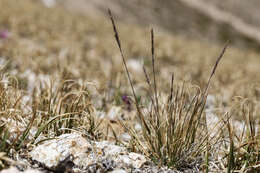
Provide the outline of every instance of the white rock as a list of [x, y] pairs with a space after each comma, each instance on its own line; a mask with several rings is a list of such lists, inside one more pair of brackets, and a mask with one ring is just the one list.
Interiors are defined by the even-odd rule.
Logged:
[[0, 173], [42, 173], [40, 171], [33, 169], [29, 169], [24, 171], [20, 171], [16, 168], [14, 167], [10, 167], [10, 168], [0, 171]]
[[[65, 134], [58, 137], [58, 139], [50, 140], [43, 143], [36, 147], [30, 152], [30, 156], [35, 160], [45, 164], [48, 167], [52, 167], [58, 165], [59, 162], [64, 160], [66, 158], [71, 154], [75, 156], [76, 159], [79, 154], [79, 153], [83, 153], [89, 148], [91, 148], [91, 144], [84, 138], [82, 138], [79, 134], [75, 133], [71, 133], [73, 134]], [[77, 162], [77, 158], [75, 161]]]
[[121, 169], [116, 169], [111, 172], [112, 173], [127, 173], [125, 170]]
[[110, 142], [106, 141], [102, 141], [100, 142], [95, 142], [97, 148], [104, 150], [104, 153], [107, 155], [119, 155], [125, 153], [126, 153], [127, 150], [125, 150], [127, 149], [113, 144]]
[[97, 142], [91, 141], [83, 138], [81, 134], [77, 133], [72, 133], [70, 134], [64, 134], [55, 139], [43, 142], [43, 143], [35, 147], [29, 154], [32, 158], [32, 159], [42, 163], [48, 167], [52, 168], [58, 165], [62, 161], [71, 155], [73, 159], [72, 158], [73, 163], [79, 167], [85, 168], [92, 164], [97, 162], [108, 158], [115, 161], [117, 164], [131, 165], [139, 169], [147, 160], [144, 156], [136, 153], [128, 153], [126, 148], [115, 145], [112, 143], [107, 141]]
[[130, 158], [132, 163], [134, 167], [139, 168], [143, 165], [142, 164], [146, 162], [147, 161], [145, 157], [145, 156], [142, 155], [137, 153], [132, 152], [130, 153], [129, 154], [129, 158]]
[[17, 168], [13, 167], [6, 169], [1, 171], [1, 173], [19, 173], [20, 172]]

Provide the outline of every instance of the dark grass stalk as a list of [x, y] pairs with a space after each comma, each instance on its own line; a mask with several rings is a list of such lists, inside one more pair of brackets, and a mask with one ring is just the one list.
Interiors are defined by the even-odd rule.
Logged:
[[196, 121], [194, 127], [192, 135], [192, 137], [191, 141], [194, 142], [197, 132], [197, 130], [200, 124], [204, 109], [205, 109], [206, 102], [206, 98], [203, 103], [202, 101], [203, 104], [197, 109], [199, 110], [198, 113], [198, 118], [194, 121]]
[[23, 132], [21, 137], [17, 145], [16, 151], [17, 150], [18, 150], [22, 147], [25, 140], [28, 136], [31, 128], [32, 128], [34, 122], [36, 118], [37, 110], [36, 112], [37, 108], [38, 107], [34, 106], [33, 111], [33, 115], [24, 132]]
[[54, 116], [55, 117], [52, 117], [41, 125], [37, 130], [36, 134], [34, 135], [34, 139], [38, 139], [37, 138], [47, 127], [53, 123], [54, 123], [56, 122], [60, 120], [58, 119], [65, 116], [69, 116], [73, 114], [75, 115], [79, 114], [76, 112], [74, 113], [66, 113]]
[[209, 171], [209, 157], [210, 153], [209, 155], [210, 149], [210, 148], [209, 133], [207, 123], [207, 118], [205, 115], [205, 123], [206, 137], [205, 136], [206, 140], [206, 150], [205, 161], [205, 165], [206, 167], [205, 172], [208, 173]]
[[174, 79], [174, 75], [173, 73], [171, 77], [171, 81], [170, 94], [169, 101], [172, 102], [173, 96], [173, 87]]
[[229, 44], [229, 40], [225, 45], [223, 49], [222, 50], [222, 51], [217, 59], [215, 64], [210, 75], [210, 76], [206, 85], [206, 87], [203, 94], [205, 98], [207, 91], [208, 93], [209, 86], [212, 78], [215, 73], [215, 72], [220, 61], [224, 55]]
[[230, 142], [229, 150], [228, 165], [227, 173], [233, 172], [231, 171], [233, 170], [235, 166], [234, 151], [234, 147], [233, 134], [229, 120], [227, 120], [227, 126], [229, 134], [229, 138]]
[[154, 46], [154, 33], [152, 28], [151, 30], [151, 46], [152, 60], [152, 64], [153, 76], [154, 88], [154, 92], [155, 96], [156, 104], [157, 113], [159, 114], [159, 106], [158, 101], [157, 86], [156, 82], [155, 67], [155, 53], [154, 49], [155, 51]]
[[[120, 53], [122, 58], [125, 69], [125, 70], [127, 74], [128, 79], [131, 86], [132, 91], [135, 99], [136, 105], [137, 103], [137, 99], [135, 91], [133, 85], [130, 75], [128, 68], [126, 64], [125, 56], [124, 56], [121, 46], [121, 44], [118, 32], [115, 24], [114, 19], [110, 10], [109, 8], [108, 11], [113, 27], [114, 32], [114, 36], [116, 40]], [[139, 106], [137, 106], [138, 108], [139, 110]]]
[[248, 111], [247, 115], [248, 119], [248, 125], [250, 134], [251, 140], [254, 140], [256, 135], [255, 132], [255, 123], [252, 118], [252, 107], [250, 110], [250, 104], [248, 104], [248, 108], [247, 113]]
[[151, 94], [152, 92], [152, 87], [149, 76], [148, 75], [145, 67], [143, 65], [143, 70], [145, 75], [146, 81], [149, 87], [149, 93], [148, 94], [154, 108], [155, 105], [154, 100]]
[[132, 91], [135, 101], [135, 105], [138, 112], [138, 115], [145, 127], [148, 133], [149, 136], [151, 133], [149, 128], [147, 124], [141, 111], [138, 103], [138, 99], [136, 95], [132, 81], [130, 75], [128, 68], [126, 64], [125, 57], [122, 50], [121, 45], [121, 44], [118, 32], [115, 24], [114, 19], [110, 10], [109, 8], [108, 11], [112, 24], [114, 32], [114, 36], [116, 40], [123, 62], [128, 79], [131, 86]]
[[174, 111], [173, 98], [173, 86], [174, 80], [174, 76], [172, 73], [171, 80], [170, 95], [168, 101], [167, 107], [168, 115], [167, 117], [169, 122], [169, 128], [167, 130], [167, 134], [169, 138], [167, 140], [167, 150], [171, 152], [171, 141], [173, 141], [173, 137], [175, 125], [175, 116], [173, 115]]

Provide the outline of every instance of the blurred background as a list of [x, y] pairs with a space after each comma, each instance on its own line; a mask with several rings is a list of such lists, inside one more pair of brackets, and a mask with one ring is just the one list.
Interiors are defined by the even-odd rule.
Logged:
[[260, 4], [260, 0], [252, 0], [248, 1], [242, 0], [227, 0], [223, 1], [219, 0], [213, 0], [209, 1], [205, 0], [135, 0], [128, 1], [122, 0], [53, 0], [41, 0], [49, 7], [56, 5], [62, 6], [72, 11], [88, 15], [107, 15], [107, 8], [111, 9], [120, 21], [155, 27], [165, 30], [167, 32], [184, 36], [190, 38], [198, 39], [218, 43], [222, 43], [231, 40], [234, 45], [241, 47], [259, 48], [260, 42], [260, 17], [259, 12]]
[[[212, 83], [212, 93], [217, 93], [229, 99], [238, 95], [248, 97], [252, 95], [260, 100], [259, 72], [260, 56], [259, 52], [260, 42], [260, 19], [258, 10], [260, 6], [260, 2], [256, 0], [245, 1], [241, 0], [212, 1], [200, 0], [112, 0], [108, 1], [102, 0], [0, 0], [0, 29], [1, 33], [0, 54], [10, 64], [10, 71], [15, 70], [14, 74], [21, 78], [21, 88], [32, 90], [35, 82], [27, 74], [41, 75], [52, 76], [56, 79], [65, 80], [69, 79], [94, 81], [102, 94], [114, 88], [124, 92], [128, 92], [127, 79], [123, 72], [121, 57], [114, 40], [112, 27], [106, 10], [110, 8], [115, 17], [129, 68], [137, 88], [141, 90], [145, 87], [142, 65], [150, 67], [151, 63], [150, 46], [150, 35], [149, 30], [153, 27], [155, 31], [155, 44], [157, 63], [157, 70], [160, 81], [161, 88], [167, 92], [171, 74], [175, 73], [175, 79], [181, 81], [186, 80], [201, 87], [205, 86], [212, 67], [226, 42], [230, 40], [230, 45]], [[251, 86], [255, 90], [248, 90]]]

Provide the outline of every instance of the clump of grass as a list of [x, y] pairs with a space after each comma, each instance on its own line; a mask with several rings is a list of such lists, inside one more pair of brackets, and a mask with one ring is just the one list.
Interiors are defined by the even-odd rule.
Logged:
[[44, 115], [38, 124], [40, 125], [35, 135], [36, 139], [41, 133], [48, 134], [52, 131], [54, 136], [59, 135], [64, 133], [68, 133], [69, 129], [73, 129], [75, 127], [79, 127], [84, 126], [89, 133], [90, 131], [93, 135], [95, 134], [93, 124], [94, 120], [89, 116], [93, 114], [94, 109], [91, 102], [91, 98], [86, 85], [82, 85], [72, 80], [66, 80], [59, 83], [57, 87], [54, 87], [53, 84], [44, 88], [40, 89], [40, 92], [34, 91], [32, 101], [39, 112]]
[[239, 133], [236, 132], [236, 127], [230, 123], [230, 120], [226, 121], [226, 125], [228, 130], [229, 138], [229, 146], [227, 154], [224, 158], [227, 158], [227, 172], [239, 171], [242, 172], [258, 172], [260, 169], [259, 160], [260, 162], [260, 158], [259, 147], [260, 149], [259, 136], [256, 121], [256, 105], [252, 102], [250, 100], [246, 99], [247, 100], [241, 101], [239, 105], [234, 107], [235, 111], [231, 111], [232, 114], [239, 113], [244, 119], [244, 126], [241, 132]]
[[144, 112], [144, 110], [138, 101], [131, 77], [126, 63], [119, 36], [111, 11], [109, 9], [109, 13], [118, 47], [122, 58], [125, 69], [132, 91], [135, 101], [135, 105], [137, 110], [137, 114], [142, 126], [142, 131], [140, 136], [134, 128], [125, 126], [127, 124], [122, 123], [123, 127], [129, 131], [132, 137], [132, 150], [137, 150], [146, 154], [156, 163], [162, 165], [166, 165], [170, 167], [174, 167], [180, 170], [189, 167], [194, 168], [198, 166], [197, 164], [201, 164], [201, 160], [204, 152], [209, 152], [209, 145], [208, 141], [210, 140], [208, 134], [204, 132], [207, 127], [203, 122], [205, 122], [204, 111], [209, 85], [217, 67], [226, 50], [227, 44], [224, 48], [217, 60], [214, 66], [204, 91], [199, 90], [198, 88], [196, 92], [191, 93], [184, 81], [181, 86], [174, 86], [174, 77], [172, 74], [170, 93], [165, 97], [160, 96], [157, 86], [157, 81], [155, 73], [155, 59], [154, 36], [153, 30], [151, 30], [151, 43], [152, 65], [152, 71], [153, 75], [151, 80], [146, 71], [145, 67], [143, 67], [144, 72], [149, 89], [149, 97], [151, 104]]
[[[101, 122], [96, 119], [94, 115], [95, 111], [91, 102], [91, 97], [86, 84], [82, 84], [71, 80], [58, 82], [57, 86], [52, 84], [53, 83], [38, 86], [34, 89], [30, 96], [26, 95], [23, 91], [19, 90], [18, 84], [10, 77], [2, 71], [0, 71], [0, 153], [0, 169], [5, 168], [14, 163], [10, 158], [15, 158], [16, 154], [21, 153], [26, 153], [30, 150], [26, 149], [33, 144], [37, 144], [42, 141], [50, 139], [64, 133], [69, 133], [72, 131], [79, 131], [88, 137], [95, 140], [100, 139], [101, 135], [98, 128]], [[22, 98], [26, 96], [30, 98], [29, 102], [24, 102]], [[24, 107], [31, 107], [29, 111]]]
[[30, 121], [25, 129], [14, 133], [10, 131], [9, 126], [8, 124], [13, 121], [18, 120], [22, 117], [18, 115], [22, 112], [20, 112], [19, 107], [21, 100], [22, 96], [23, 97], [22, 93], [18, 91], [16, 82], [11, 82], [12, 78], [3, 72], [3, 69], [0, 70], [0, 111], [1, 109], [0, 116], [0, 169], [14, 162], [10, 158], [10, 154], [11, 149], [18, 150], [20, 149], [24, 142], [28, 134], [28, 133], [33, 121]]

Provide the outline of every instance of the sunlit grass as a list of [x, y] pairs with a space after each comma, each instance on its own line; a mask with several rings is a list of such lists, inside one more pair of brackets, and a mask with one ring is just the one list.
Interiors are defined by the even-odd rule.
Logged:
[[[140, 152], [146, 155], [159, 166], [165, 165], [177, 170], [193, 169], [208, 172], [257, 171], [259, 166], [259, 116], [258, 112], [259, 104], [259, 71], [260, 55], [249, 50], [240, 50], [230, 47], [221, 61], [216, 72], [210, 73], [212, 67], [218, 58], [221, 48], [217, 46], [186, 39], [157, 31], [150, 41], [149, 30], [126, 24], [120, 23], [120, 47], [124, 57], [124, 66], [122, 66], [120, 55], [113, 38], [113, 33], [109, 19], [96, 16], [95, 20], [90, 17], [86, 17], [70, 13], [61, 8], [45, 9], [35, 1], [27, 1], [1, 0], [0, 5], [0, 29], [9, 31], [9, 35], [0, 39], [0, 57], [1, 61], [0, 82], [0, 163], [1, 169], [18, 163], [13, 162], [18, 154], [25, 154], [34, 146], [44, 141], [75, 130], [94, 140], [113, 139], [108, 137], [110, 128], [114, 139], [119, 144], [126, 145], [131, 151]], [[114, 106], [122, 108], [125, 119], [105, 120], [99, 117], [99, 113], [105, 114]], [[220, 120], [215, 124], [208, 127], [210, 116], [205, 110], [207, 106], [206, 98], [208, 93], [215, 98], [213, 114]], [[144, 63], [143, 73], [137, 72], [130, 68], [123, 74], [129, 60], [136, 60]], [[131, 134], [132, 139], [127, 143], [119, 140], [121, 131]], [[135, 123], [141, 123], [142, 130], [134, 128]], [[242, 123], [244, 127], [237, 127], [235, 122]], [[129, 78], [131, 82], [130, 88], [127, 82]]]

